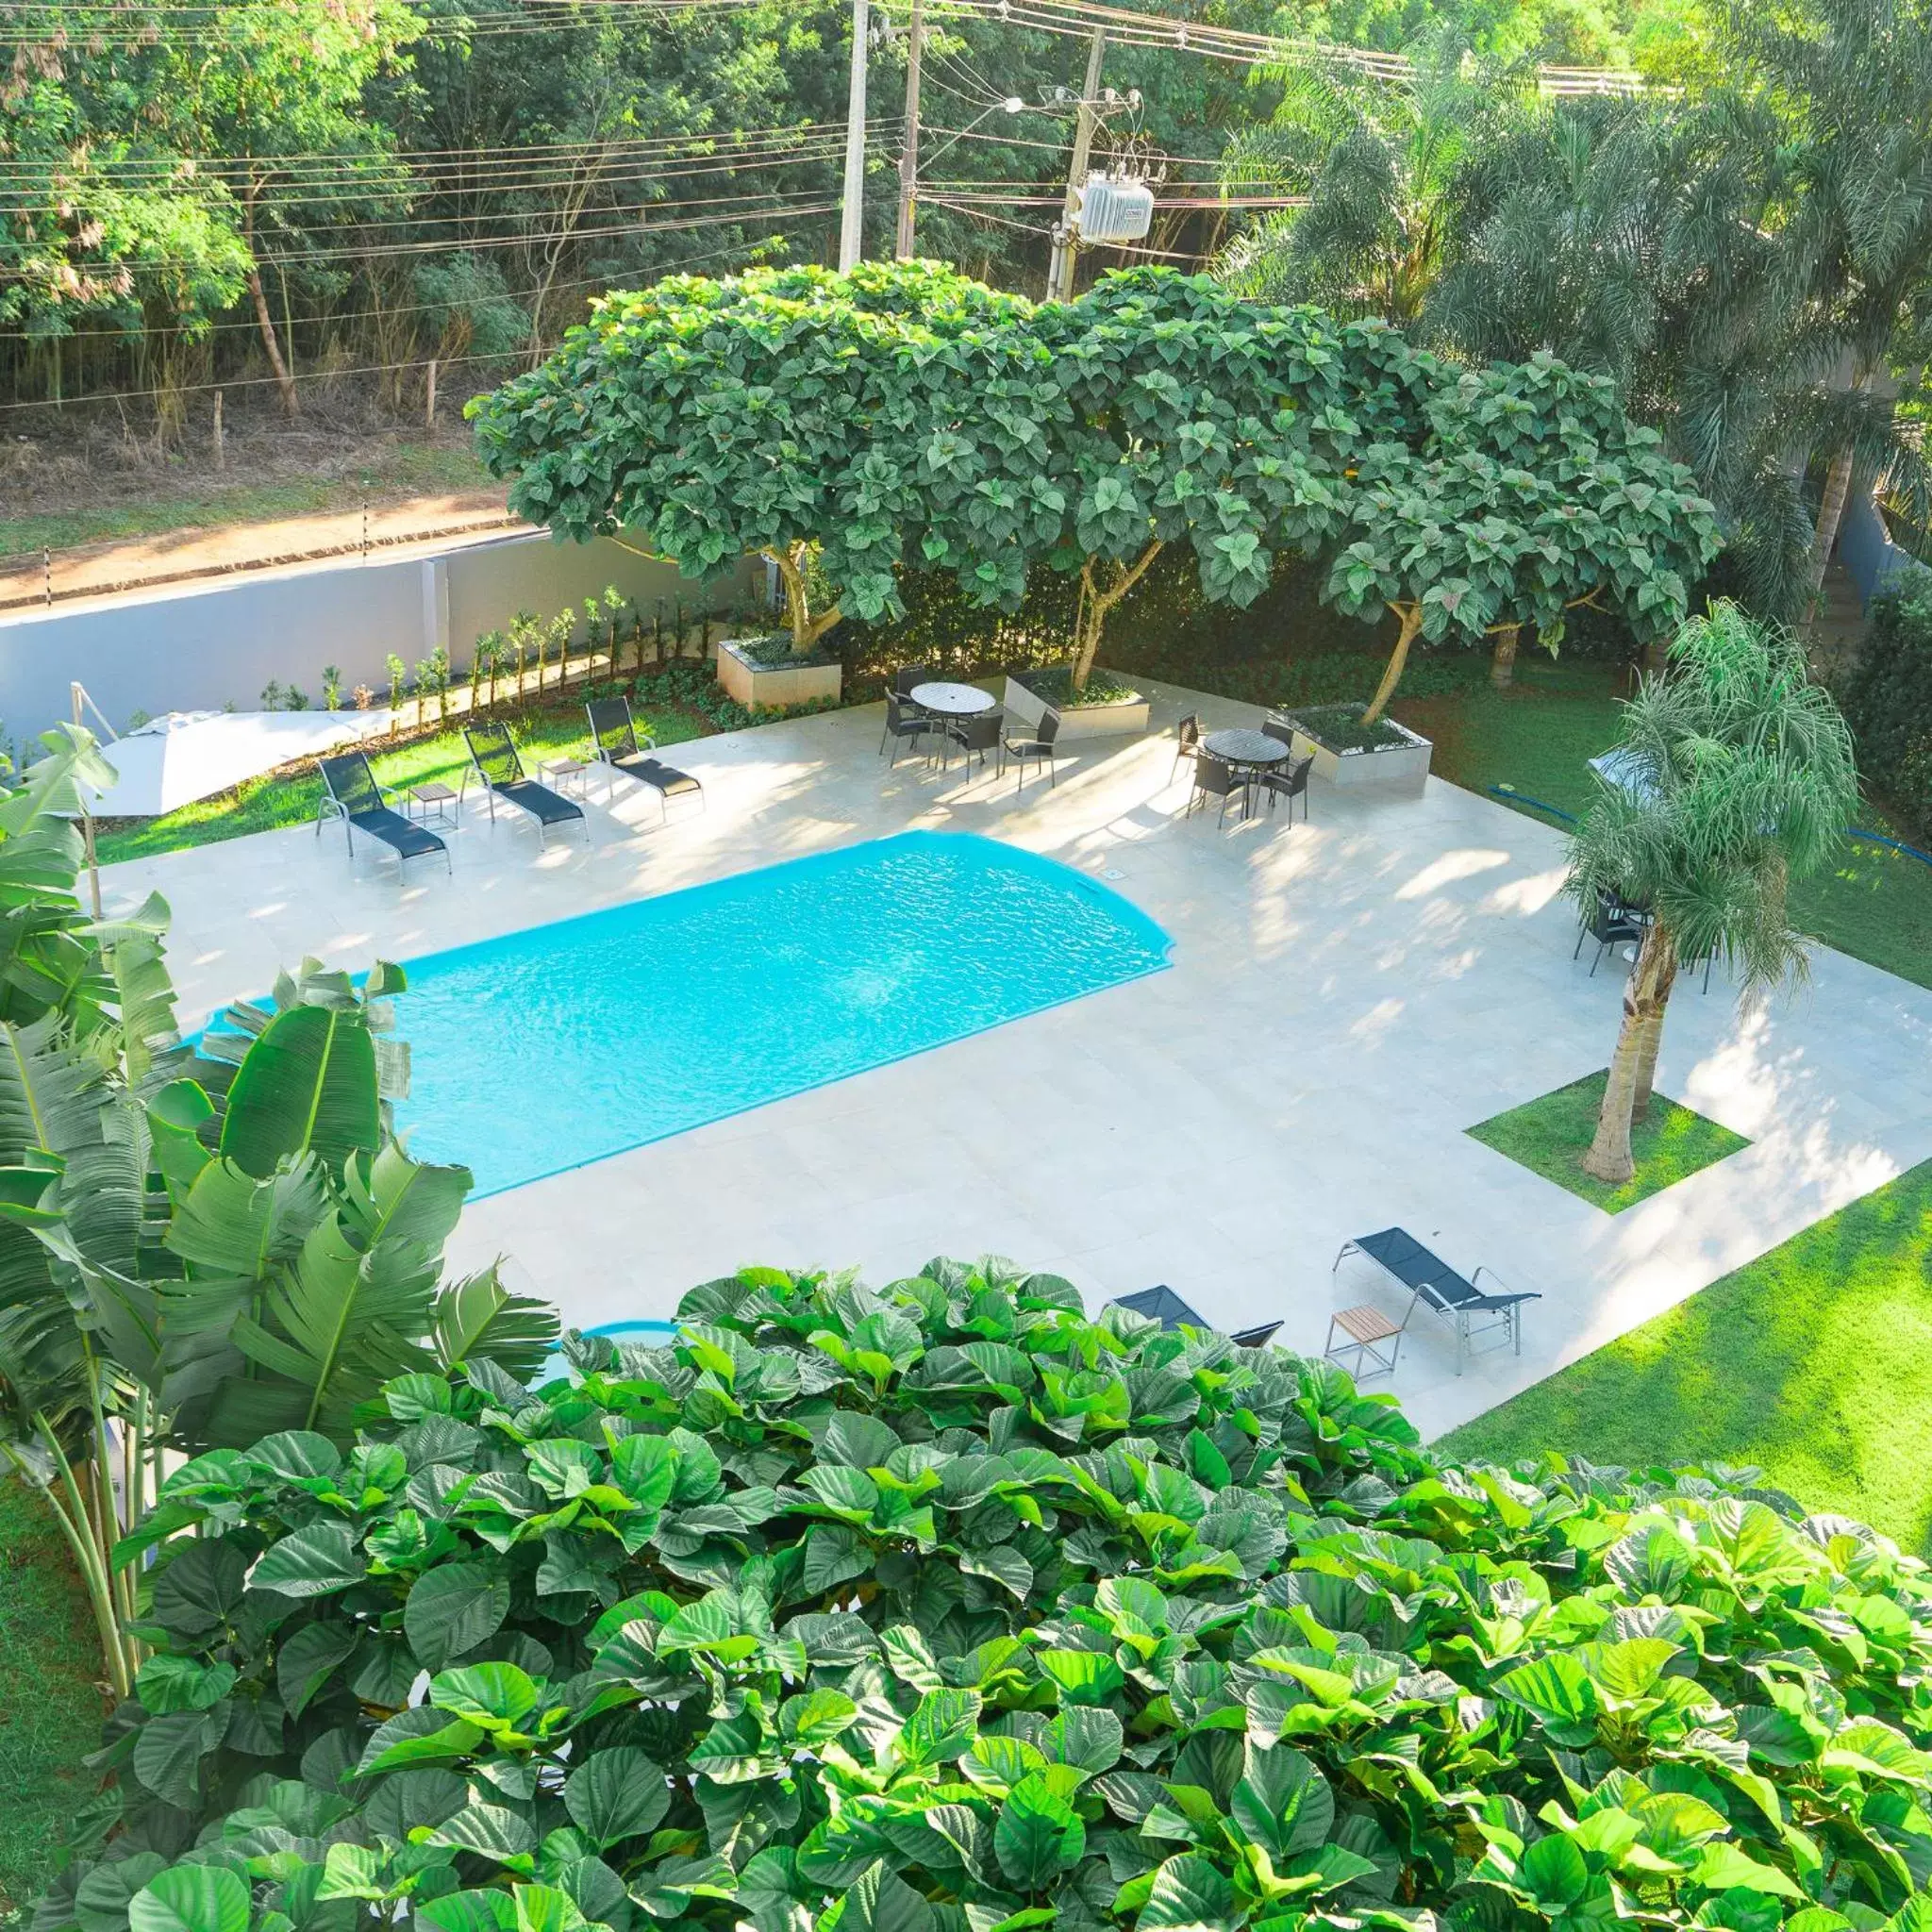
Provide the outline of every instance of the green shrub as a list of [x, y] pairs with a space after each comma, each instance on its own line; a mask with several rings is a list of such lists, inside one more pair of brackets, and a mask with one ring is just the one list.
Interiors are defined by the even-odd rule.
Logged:
[[1096, 1932], [1466, 1927], [1471, 1932], [1593, 1932], [1616, 1922], [1741, 1932], [1920, 1932], [1932, 1857], [1932, 1592], [1924, 1568], [1874, 1535], [1725, 1474], [1436, 1468], [1389, 1398], [1363, 1398], [1333, 1366], [1157, 1327], [1116, 1308], [1091, 1322], [1061, 1279], [939, 1260], [890, 1288], [757, 1270], [691, 1291], [670, 1347], [569, 1340], [575, 1376], [531, 1393], [491, 1367], [393, 1380], [350, 1454], [302, 1431], [197, 1457], [167, 1482], [140, 1625], [156, 1648], [103, 1753], [117, 1783], [36, 1921], [42, 1932], [341, 1932], [406, 1916], [436, 1932], [641, 1932], [655, 1921], [724, 1932]]
[[1919, 565], [1905, 574], [1873, 600], [1867, 632], [1856, 665], [1841, 681], [1838, 696], [1856, 741], [1862, 774], [1919, 830], [1932, 833], [1932, 570]]

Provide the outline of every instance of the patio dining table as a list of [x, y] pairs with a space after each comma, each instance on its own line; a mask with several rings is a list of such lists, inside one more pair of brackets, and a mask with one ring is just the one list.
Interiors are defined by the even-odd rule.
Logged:
[[1267, 767], [1280, 762], [1289, 756], [1291, 745], [1261, 730], [1244, 728], [1229, 728], [1209, 733], [1201, 741], [1205, 749], [1228, 763], [1252, 767]]
[[908, 692], [911, 701], [926, 711], [943, 716], [965, 717], [981, 714], [994, 708], [998, 702], [991, 694], [976, 687], [961, 683], [941, 681], [918, 684]]

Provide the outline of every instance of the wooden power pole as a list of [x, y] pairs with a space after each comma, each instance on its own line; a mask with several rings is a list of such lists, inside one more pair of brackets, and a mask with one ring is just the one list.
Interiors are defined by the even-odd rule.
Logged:
[[1073, 298], [1076, 248], [1076, 225], [1095, 124], [1106, 35], [1104, 26], [1094, 27], [1076, 122], [1074, 141], [1068, 176], [1066, 198], [1060, 221], [1056, 230], [1047, 288], [1048, 298], [1069, 301]]

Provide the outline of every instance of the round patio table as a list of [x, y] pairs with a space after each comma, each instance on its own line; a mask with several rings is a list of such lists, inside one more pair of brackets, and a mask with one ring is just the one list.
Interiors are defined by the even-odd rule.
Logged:
[[1278, 763], [1289, 756], [1291, 746], [1260, 730], [1239, 728], [1216, 731], [1206, 736], [1201, 742], [1207, 751], [1229, 763], [1252, 766], [1265, 766]]
[[933, 682], [916, 685], [908, 694], [912, 701], [924, 709], [940, 715], [964, 717], [980, 714], [994, 708], [998, 701], [990, 693], [974, 686], [951, 682]]

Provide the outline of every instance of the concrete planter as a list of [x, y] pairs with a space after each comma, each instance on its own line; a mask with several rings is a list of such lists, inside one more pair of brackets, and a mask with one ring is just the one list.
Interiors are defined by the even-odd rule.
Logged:
[[1432, 742], [1391, 721], [1385, 721], [1399, 737], [1397, 741], [1371, 749], [1338, 751], [1324, 744], [1293, 719], [1292, 758], [1313, 758], [1313, 774], [1331, 784], [1343, 787], [1374, 786], [1420, 793], [1430, 770]]
[[768, 667], [753, 662], [736, 640], [722, 640], [716, 650], [716, 676], [726, 694], [748, 708], [781, 709], [829, 699], [836, 701], [841, 694], [842, 665], [839, 660], [809, 658], [797, 662]]
[[[1060, 708], [1059, 745], [1085, 740], [1145, 734], [1150, 723], [1150, 701], [1138, 695], [1130, 700], [1096, 705]], [[1004, 703], [1008, 717], [1028, 727], [1037, 726], [1049, 705], [1019, 679], [1008, 675], [1005, 680]]]

